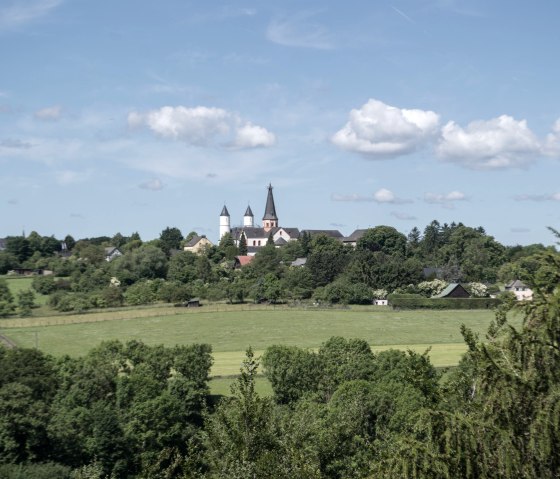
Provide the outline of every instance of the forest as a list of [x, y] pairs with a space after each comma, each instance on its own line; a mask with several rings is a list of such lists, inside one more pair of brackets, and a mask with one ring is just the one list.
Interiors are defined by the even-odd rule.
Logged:
[[[463, 327], [462, 332], [468, 349], [457, 368], [436, 371], [425, 354], [390, 350], [374, 354], [365, 341], [332, 336], [317, 351], [272, 344], [259, 359], [249, 348], [230, 397], [211, 397], [207, 388], [212, 349], [206, 344], [170, 347], [148, 346], [138, 341], [104, 343], [80, 358], [53, 358], [33, 349], [0, 349], [0, 477], [21, 478], [466, 478], [556, 478], [560, 473], [560, 254], [546, 249], [532, 258], [534, 268], [528, 281], [535, 293], [532, 302], [503, 301], [483, 338]], [[254, 382], [259, 362], [272, 385], [273, 397], [262, 397], [255, 391]], [[514, 314], [524, 315], [521, 328], [512, 328], [508, 320]]]

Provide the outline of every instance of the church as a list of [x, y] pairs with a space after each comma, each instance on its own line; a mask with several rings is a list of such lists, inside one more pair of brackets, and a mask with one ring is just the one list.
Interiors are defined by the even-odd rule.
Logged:
[[280, 227], [275, 205], [273, 194], [273, 187], [269, 183], [264, 215], [262, 219], [262, 226], [255, 225], [253, 213], [250, 206], [247, 207], [243, 219], [243, 226], [230, 227], [230, 215], [225, 204], [220, 215], [220, 240], [225, 233], [230, 233], [236, 245], [238, 245], [243, 235], [245, 238], [249, 255], [253, 255], [262, 247], [266, 245], [270, 235], [275, 245], [279, 247], [284, 245], [299, 238], [300, 232], [298, 228], [294, 228]]
[[258, 250], [266, 245], [270, 235], [276, 247], [280, 247], [291, 241], [295, 241], [305, 232], [311, 235], [322, 234], [333, 237], [344, 242], [344, 236], [337, 230], [300, 230], [294, 227], [285, 227], [279, 226], [279, 221], [276, 210], [273, 193], [273, 186], [269, 184], [264, 214], [262, 220], [262, 226], [255, 225], [254, 218], [254, 214], [248, 205], [243, 218], [243, 225], [239, 226], [231, 227], [230, 215], [226, 206], [224, 205], [220, 215], [220, 222], [219, 226], [220, 236], [220, 240], [226, 233], [230, 233], [237, 246], [243, 236], [246, 240], [248, 255], [254, 255]]

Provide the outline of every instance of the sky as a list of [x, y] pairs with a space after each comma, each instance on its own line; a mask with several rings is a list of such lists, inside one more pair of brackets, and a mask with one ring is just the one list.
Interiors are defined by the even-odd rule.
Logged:
[[338, 229], [347, 236], [355, 229], [387, 224], [406, 234], [416, 225], [421, 231], [431, 220], [485, 227], [486, 232], [507, 245], [555, 242], [547, 226], [560, 228], [560, 72], [558, 30], [560, 2], [429, 0], [369, 1], [259, 1], [235, 2], [171, 0], [160, 1], [0, 0], [0, 237], [35, 231], [60, 238], [68, 234], [78, 238], [139, 232], [143, 240], [155, 239], [167, 227], [178, 227], [184, 235], [193, 230], [216, 241], [219, 233], [219, 214], [226, 203], [233, 225], [240, 225], [248, 203], [258, 224], [263, 216], [268, 183], [272, 183], [280, 226], [304, 229]]

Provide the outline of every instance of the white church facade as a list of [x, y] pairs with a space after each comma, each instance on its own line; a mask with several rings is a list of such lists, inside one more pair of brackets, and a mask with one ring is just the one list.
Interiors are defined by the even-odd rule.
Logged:
[[300, 236], [300, 229], [292, 227], [283, 227], [279, 226], [279, 220], [276, 211], [273, 194], [273, 187], [269, 183], [265, 211], [262, 220], [262, 226], [255, 225], [254, 218], [254, 214], [248, 205], [243, 218], [243, 226], [231, 227], [231, 217], [225, 204], [220, 215], [220, 240], [226, 233], [230, 233], [237, 246], [244, 236], [246, 242], [249, 255], [254, 255], [258, 250], [266, 245], [270, 236], [276, 246], [280, 247], [291, 241], [297, 240]]

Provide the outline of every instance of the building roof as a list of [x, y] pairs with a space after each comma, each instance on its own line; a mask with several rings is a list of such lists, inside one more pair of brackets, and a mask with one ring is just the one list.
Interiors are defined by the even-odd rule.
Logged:
[[297, 266], [297, 267], [306, 265], [307, 259], [308, 258], [303, 257], [301, 258], [296, 258], [296, 260], [292, 261], [291, 266]]
[[248, 206], [244, 215], [245, 216], [254, 217], [253, 213], [249, 205]]
[[201, 240], [206, 238], [205, 234], [200, 236], [196, 235], [191, 238], [191, 240], [184, 246], [187, 247], [193, 247], [201, 241]]
[[311, 236], [320, 235], [325, 235], [333, 238], [340, 239], [344, 237], [340, 231], [338, 230], [302, 230], [301, 233], [307, 233]]
[[250, 263], [254, 258], [254, 256], [242, 255], [240, 255], [235, 257], [236, 261], [240, 266], [244, 266]]
[[518, 280], [515, 280], [506, 285], [505, 284], [505, 289], [508, 290], [516, 288], [528, 288], [528, 286], [520, 280], [516, 279]]
[[274, 200], [272, 190], [273, 188], [270, 183], [268, 187], [268, 192], [264, 215], [262, 220], [278, 220], [275, 208]]
[[283, 237], [281, 237], [274, 241], [274, 244], [277, 246], [282, 246], [288, 243]]
[[224, 205], [222, 210], [220, 214], [220, 216], [227, 216], [229, 217], [230, 215], [227, 209], [226, 205]]
[[465, 292], [470, 295], [462, 285], [458, 283], [450, 283], [442, 292], [437, 295], [434, 295], [433, 298], [444, 298], [448, 296], [454, 291], [459, 288], [465, 291]]
[[104, 250], [106, 256], [113, 254], [115, 252], [121, 253], [120, 252], [117, 247], [111, 246], [109, 247], [105, 247]]
[[364, 234], [367, 230], [368, 229], [357, 229], [349, 236], [344, 238], [345, 243], [346, 242], [357, 242]]
[[278, 228], [274, 228], [270, 231], [274, 230], [274, 234], [280, 229], [286, 232], [290, 238], [291, 239], [298, 239], [300, 235], [300, 232], [298, 228], [290, 227], [276, 227]]

